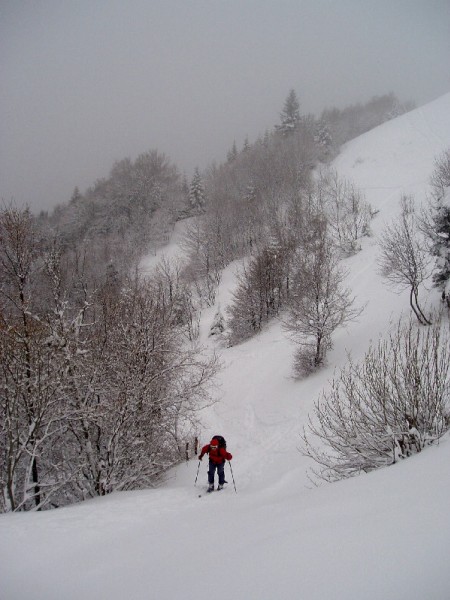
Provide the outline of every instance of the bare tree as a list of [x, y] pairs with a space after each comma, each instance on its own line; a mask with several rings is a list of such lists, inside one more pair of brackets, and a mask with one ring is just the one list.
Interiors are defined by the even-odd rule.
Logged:
[[445, 195], [445, 190], [450, 187], [450, 148], [449, 148], [436, 158], [434, 164], [434, 169], [430, 179], [431, 184], [433, 188], [433, 196], [436, 198], [441, 198]]
[[223, 239], [219, 223], [214, 227], [208, 217], [196, 218], [196, 219], [188, 225], [183, 241], [183, 247], [189, 258], [189, 264], [184, 274], [188, 281], [194, 286], [201, 301], [210, 306], [214, 304], [217, 290], [222, 274], [222, 270], [225, 265], [223, 250]]
[[344, 253], [351, 254], [357, 251], [360, 247], [358, 243], [361, 238], [369, 234], [369, 228], [372, 212], [370, 205], [366, 202], [361, 191], [356, 188], [353, 183], [340, 177], [336, 171], [331, 169], [321, 171], [315, 186], [315, 195], [318, 206], [327, 216], [330, 230], [337, 245]]
[[1, 358], [0, 427], [2, 506], [3, 510], [41, 509], [51, 502], [58, 490], [66, 484], [71, 475], [71, 468], [66, 462], [65, 449], [62, 442], [67, 419], [67, 372], [73, 367], [67, 361], [69, 349], [75, 335], [75, 323], [79, 323], [79, 315], [70, 310], [70, 304], [61, 292], [61, 277], [58, 267], [59, 258], [56, 247], [45, 253], [39, 248], [34, 223], [29, 211], [9, 207], [2, 212], [0, 218], [0, 352]]
[[343, 326], [356, 319], [362, 313], [362, 308], [354, 308], [354, 300], [349, 289], [344, 287], [346, 272], [340, 265], [335, 246], [331, 242], [326, 232], [325, 226], [319, 224], [317, 235], [309, 246], [298, 253], [297, 271], [294, 278], [289, 300], [289, 312], [284, 321], [284, 327], [291, 335], [296, 344], [300, 346], [296, 356], [295, 366], [298, 373], [309, 372], [323, 364], [327, 352], [332, 346], [332, 334], [339, 326]]
[[416, 328], [411, 321], [405, 325], [399, 324], [387, 340], [380, 340], [377, 345], [371, 346], [361, 364], [356, 364], [352, 362], [335, 377], [329, 390], [325, 392], [316, 403], [314, 412], [303, 432], [303, 453], [313, 459], [320, 468], [311, 471], [318, 478], [333, 481], [395, 463], [399, 459], [420, 451], [440, 438], [450, 428], [450, 337], [448, 329], [444, 330], [440, 322], [427, 329]]
[[179, 329], [173, 322], [173, 308], [160, 280], [145, 282], [134, 280], [127, 283], [119, 296], [112, 301], [97, 330], [99, 343], [102, 335], [105, 350], [101, 353], [92, 352], [91, 359], [102, 375], [95, 383], [95, 394], [85, 406], [80, 406], [78, 423], [73, 423], [83, 465], [83, 475], [77, 483], [85, 496], [104, 495], [114, 491], [155, 485], [168, 468], [182, 459], [178, 446], [197, 424], [198, 412], [210, 402], [210, 383], [218, 368], [218, 359], [203, 356], [200, 349], [184, 340]]
[[192, 286], [186, 282], [186, 275], [184, 263], [179, 260], [169, 260], [163, 256], [156, 269], [152, 279], [154, 287], [158, 290], [158, 294], [170, 313], [169, 320], [176, 327], [191, 341], [198, 339], [201, 313], [200, 308], [194, 300], [193, 295]]
[[154, 485], [168, 468], [182, 459], [178, 446], [198, 427], [198, 412], [210, 402], [210, 385], [218, 367], [218, 358], [205, 356], [186, 334], [186, 306], [189, 302], [188, 288], [177, 278], [179, 274], [165, 266], [152, 281], [142, 282], [138, 279], [122, 278], [112, 269], [96, 290], [89, 290], [78, 261], [56, 244], [49, 244], [34, 234], [34, 222], [29, 212], [11, 208], [0, 213], [0, 507], [2, 511], [39, 509], [57, 506], [117, 490]]
[[379, 241], [381, 252], [379, 262], [381, 273], [393, 287], [401, 290], [410, 288], [409, 302], [412, 309], [420, 324], [429, 325], [430, 321], [425, 315], [419, 304], [419, 287], [429, 275], [430, 258], [424, 243], [421, 237], [414, 209], [412, 197], [403, 196], [401, 200], [401, 214], [398, 221], [386, 227]]

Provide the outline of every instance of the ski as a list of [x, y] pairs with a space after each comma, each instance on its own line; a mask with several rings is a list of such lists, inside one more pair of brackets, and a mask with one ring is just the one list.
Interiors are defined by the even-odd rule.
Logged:
[[206, 488], [203, 493], [198, 494], [199, 499], [205, 495], [208, 495], [212, 493], [213, 492], [219, 492], [223, 490], [225, 488], [223, 487], [221, 488], [212, 489]]

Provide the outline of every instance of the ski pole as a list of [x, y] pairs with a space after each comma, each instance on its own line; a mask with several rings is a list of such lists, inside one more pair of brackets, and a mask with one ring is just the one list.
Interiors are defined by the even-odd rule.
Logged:
[[230, 468], [231, 473], [233, 481], [234, 489], [235, 489], [235, 493], [237, 493], [237, 489], [236, 488], [234, 477], [232, 468], [231, 463], [232, 462], [228, 461]]
[[197, 482], [199, 471], [201, 461], [199, 459], [197, 473], [194, 485], [195, 486]]

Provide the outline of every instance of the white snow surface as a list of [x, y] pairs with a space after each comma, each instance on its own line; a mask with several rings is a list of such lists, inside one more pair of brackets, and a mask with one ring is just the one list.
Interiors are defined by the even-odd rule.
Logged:
[[[407, 294], [396, 294], [386, 288], [377, 272], [377, 235], [398, 212], [401, 194], [413, 194], [419, 204], [427, 197], [434, 159], [450, 146], [450, 93], [431, 103], [387, 123], [348, 143], [334, 163], [338, 172], [364, 190], [367, 199], [378, 212], [372, 223], [373, 237], [364, 239], [361, 252], [345, 261], [350, 273], [348, 280], [359, 305], [367, 305], [359, 321], [336, 333], [327, 368], [304, 380], [295, 380], [292, 375], [293, 346], [277, 321], [272, 323], [258, 337], [228, 350], [207, 336], [218, 305], [202, 312], [201, 338], [207, 348], [219, 350], [223, 364], [216, 391], [218, 402], [204, 413], [203, 445], [216, 433], [225, 436], [233, 456], [232, 465], [237, 494], [228, 465], [225, 472], [229, 483], [223, 492], [205, 495], [207, 460], [200, 464], [199, 483], [194, 487], [198, 464], [196, 459], [175, 469], [163, 488], [123, 493], [48, 512], [1, 515], [0, 520], [0, 600], [145, 600], [254, 600], [302, 599], [307, 600], [448, 600], [450, 596], [450, 436], [446, 436], [440, 444], [393, 466], [334, 484], [311, 487], [306, 473], [311, 463], [298, 452], [301, 430], [321, 391], [329, 384], [335, 369], [346, 364], [348, 351], [356, 359], [362, 358], [371, 341], [386, 333], [401, 315], [409, 315]], [[224, 312], [234, 286], [236, 263], [225, 270], [217, 301]], [[420, 291], [430, 307], [439, 303], [439, 294], [430, 288]], [[181, 230], [177, 229], [174, 242], [159, 254], [174, 257]], [[155, 262], [151, 256], [145, 266], [150, 269]]]

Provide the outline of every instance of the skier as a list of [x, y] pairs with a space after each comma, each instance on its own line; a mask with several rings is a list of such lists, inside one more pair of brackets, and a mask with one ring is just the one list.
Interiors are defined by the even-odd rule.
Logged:
[[215, 471], [217, 468], [218, 477], [219, 479], [218, 490], [222, 489], [225, 482], [224, 467], [226, 460], [230, 461], [232, 459], [232, 455], [226, 450], [226, 446], [221, 446], [218, 439], [213, 438], [210, 443], [203, 447], [199, 456], [200, 462], [205, 454], [209, 454], [209, 459], [208, 482], [209, 483], [208, 492], [214, 491], [214, 483]]

